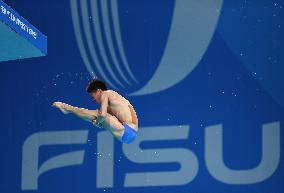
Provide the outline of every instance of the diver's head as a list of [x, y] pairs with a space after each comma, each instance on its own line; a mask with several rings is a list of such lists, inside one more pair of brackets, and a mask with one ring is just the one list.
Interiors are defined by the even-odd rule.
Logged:
[[88, 85], [86, 89], [86, 90], [92, 97], [95, 102], [100, 103], [101, 103], [101, 96], [103, 92], [107, 90], [107, 88], [106, 84], [102, 81], [97, 79], [93, 79]]

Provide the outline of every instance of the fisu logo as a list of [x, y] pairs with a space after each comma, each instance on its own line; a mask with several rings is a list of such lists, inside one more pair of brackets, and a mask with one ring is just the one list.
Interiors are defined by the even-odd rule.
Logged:
[[[165, 141], [188, 140], [190, 136], [190, 125], [174, 126], [148, 127], [143, 127], [136, 141], [130, 145], [123, 144], [123, 153], [130, 161], [139, 164], [164, 163], [178, 163], [181, 167], [174, 171], [152, 171], [154, 172], [144, 171], [141, 167], [140, 172], [126, 172], [123, 186], [128, 187], [170, 186], [185, 185], [189, 183], [195, 179], [199, 170], [200, 159], [194, 152], [187, 148], [182, 147], [168, 148], [153, 148], [141, 149], [141, 143], [149, 141]], [[261, 159], [256, 167], [248, 169], [232, 169], [227, 166], [224, 161], [223, 124], [209, 126], [205, 128], [204, 160], [207, 169], [210, 175], [219, 182], [234, 185], [243, 185], [259, 183], [269, 178], [276, 170], [279, 164], [280, 158], [280, 122], [273, 122], [262, 125], [262, 130]], [[37, 190], [40, 176], [48, 171], [62, 167], [83, 164], [85, 150], [79, 150], [58, 155], [48, 159], [39, 166], [40, 148], [44, 146], [72, 145], [79, 144], [87, 144], [88, 130], [78, 130], [76, 131], [62, 131], [40, 132], [35, 133], [28, 137], [24, 143], [23, 148], [22, 175], [22, 180], [21, 184], [22, 190]], [[97, 141], [97, 151], [102, 156], [97, 156], [96, 179], [96, 188], [114, 188], [115, 171], [119, 171], [115, 168], [114, 155], [114, 139], [108, 131], [98, 132]]]
[[[143, 95], [158, 92], [174, 86], [181, 81], [196, 67], [203, 56], [209, 45], [216, 28], [223, 1], [219, 0], [194, 1], [176, 0], [174, 6], [171, 24], [167, 41], [165, 48], [157, 68], [153, 76], [143, 87], [128, 95]], [[128, 63], [124, 49], [120, 25], [117, 0], [108, 1], [90, 0], [71, 0], [71, 10], [74, 29], [79, 50], [84, 63], [92, 76], [95, 76], [93, 67], [95, 67], [97, 74], [112, 87], [116, 89], [123, 88], [125, 82], [128, 86], [138, 81], [132, 71]], [[89, 19], [95, 17], [95, 21]], [[109, 55], [105, 54], [108, 49]], [[175, 73], [171, 73], [174, 68]], [[117, 75], [123, 78], [118, 78]]]

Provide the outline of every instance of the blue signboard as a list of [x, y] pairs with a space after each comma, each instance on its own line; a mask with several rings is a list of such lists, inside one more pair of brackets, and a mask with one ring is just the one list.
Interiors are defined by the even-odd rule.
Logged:
[[47, 54], [47, 37], [44, 35], [37, 29], [10, 7], [7, 4], [0, 0], [0, 43], [1, 41], [0, 48], [0, 61], [14, 60], [19, 59], [43, 56]]

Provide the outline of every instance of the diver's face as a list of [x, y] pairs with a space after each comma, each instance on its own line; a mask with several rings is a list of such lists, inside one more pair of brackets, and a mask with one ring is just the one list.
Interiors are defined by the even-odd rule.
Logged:
[[100, 104], [101, 102], [101, 98], [102, 90], [101, 89], [97, 89], [96, 91], [91, 93], [91, 95], [93, 99], [95, 102]]

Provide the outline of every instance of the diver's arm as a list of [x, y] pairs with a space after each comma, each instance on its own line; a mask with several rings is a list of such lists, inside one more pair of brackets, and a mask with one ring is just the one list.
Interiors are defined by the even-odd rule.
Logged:
[[105, 120], [107, 114], [108, 100], [109, 102], [108, 95], [104, 93], [101, 97], [101, 105], [100, 109], [98, 113], [98, 117], [96, 121], [96, 124], [100, 124], [101, 123]]

